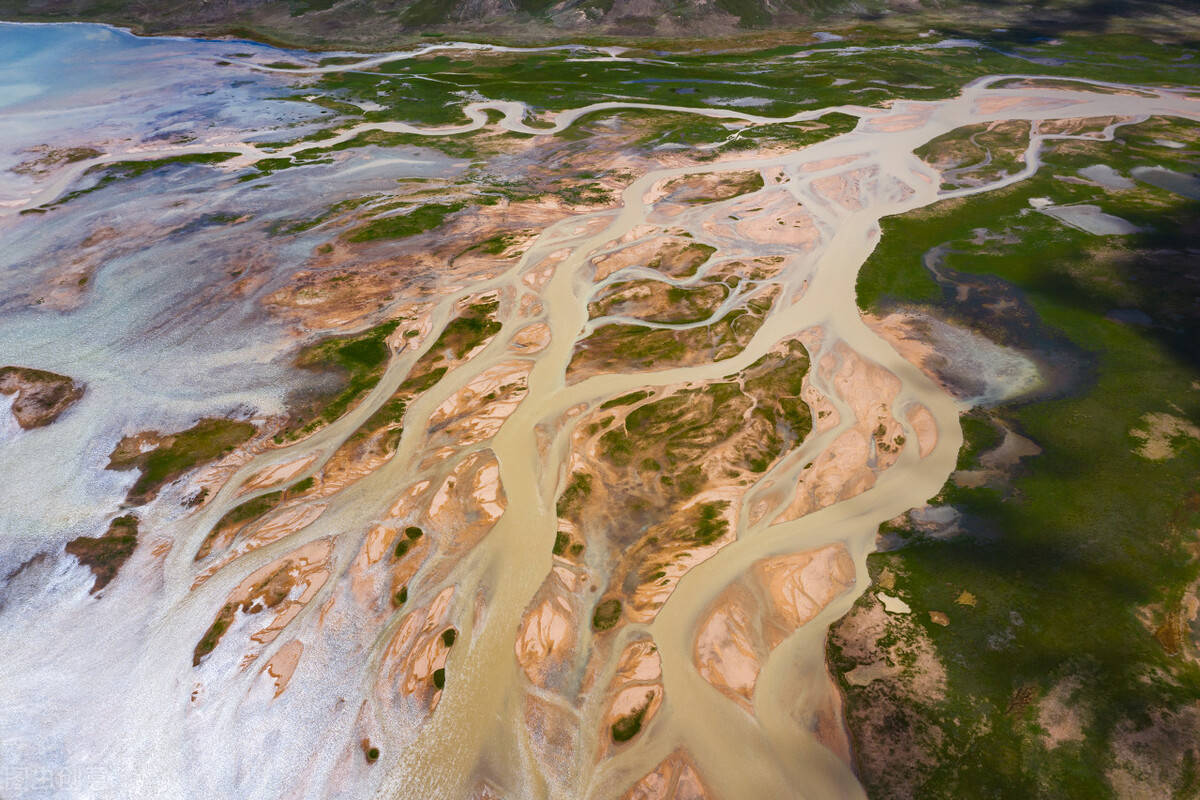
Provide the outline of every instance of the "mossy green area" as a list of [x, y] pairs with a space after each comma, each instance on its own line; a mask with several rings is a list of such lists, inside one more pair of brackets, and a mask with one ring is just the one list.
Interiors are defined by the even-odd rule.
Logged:
[[564, 556], [569, 553], [572, 556], [579, 556], [586, 547], [582, 542], [575, 542], [567, 532], [563, 531], [557, 531], [552, 550], [553, 554], [557, 556]]
[[347, 213], [361, 206], [378, 199], [379, 195], [368, 195], [361, 197], [352, 197], [334, 204], [325, 212], [315, 217], [306, 219], [283, 219], [272, 223], [268, 230], [272, 236], [291, 235], [305, 232]]
[[976, 410], [960, 416], [960, 422], [963, 433], [963, 444], [960, 450], [956, 466], [957, 470], [970, 470], [977, 464], [980, 456], [1000, 445], [1003, 439], [1003, 430], [991, 420], [988, 412]]
[[686, 278], [695, 275], [699, 268], [717, 251], [715, 247], [697, 242], [691, 242], [684, 239], [670, 242], [661, 249], [645, 263], [648, 268], [658, 270], [669, 276], [676, 278]]
[[614, 284], [598, 299], [588, 304], [589, 317], [594, 319], [605, 316], [629, 316], [649, 322], [673, 324], [685, 324], [701, 322], [711, 317], [731, 292], [730, 286], [718, 280], [705, 281], [694, 287], [677, 287], [659, 281], [637, 280]]
[[638, 148], [651, 150], [682, 145], [699, 149], [692, 154], [703, 160], [711, 160], [724, 153], [753, 150], [769, 146], [798, 149], [852, 130], [859, 120], [855, 117], [835, 111], [813, 120], [787, 123], [750, 124], [737, 120], [703, 117], [680, 112], [667, 112], [636, 109], [594, 112], [579, 119], [563, 136], [570, 138], [585, 138], [595, 125], [615, 118], [645, 130], [634, 143]]
[[191, 153], [157, 159], [122, 161], [96, 165], [88, 169], [85, 174], [99, 176], [95, 183], [88, 187], [69, 192], [42, 208], [52, 208], [66, 203], [76, 198], [104, 188], [119, 181], [130, 180], [169, 167], [183, 165], [212, 165], [224, 162], [237, 156], [237, 152], [211, 152], [207, 153]]
[[296, 365], [305, 369], [336, 372], [341, 379], [341, 388], [316, 399], [306, 412], [312, 417], [306, 421], [303, 416], [296, 416], [285, 430], [275, 436], [276, 443], [291, 441], [339, 418], [373, 388], [385, 371], [391, 352], [385, 340], [399, 327], [400, 320], [391, 320], [357, 334], [327, 338], [302, 350], [296, 360]]
[[439, 227], [449, 215], [466, 208], [464, 201], [446, 204], [435, 203], [422, 205], [406, 212], [373, 219], [347, 233], [347, 240], [354, 242], [365, 242], [383, 239], [394, 239], [410, 237]]
[[[1029, 73], [1029, 58], [1038, 59], [1037, 72], [1051, 76], [1083, 75], [1111, 81], [1190, 84], [1194, 78], [1185, 62], [1176, 61], [1184, 49], [1160, 45], [1134, 36], [1062, 36], [1055, 39], [1016, 36], [1003, 32], [972, 32], [984, 46], [935, 46], [941, 39], [930, 37], [924, 50], [909, 38], [866, 25], [846, 42], [718, 51], [654, 52], [654, 57], [636, 64], [577, 59], [569, 52], [466, 54], [440, 53], [382, 65], [374, 69], [325, 74], [298, 92], [298, 98], [322, 92], [354, 102], [369, 101], [385, 107], [362, 115], [368, 121], [399, 120], [437, 124], [466, 122], [458, 98], [467, 93], [527, 103], [534, 111], [554, 111], [614, 100], [681, 106], [745, 106], [754, 113], [775, 118], [833, 105], [882, 103], [897, 98], [928, 100], [951, 97], [968, 81], [985, 75]], [[727, 139], [702, 121], [697, 128], [674, 120], [657, 141], [696, 144]], [[876, 51], [847, 67], [846, 56], [838, 51], [847, 44], [866, 47], [902, 43], [912, 47]], [[813, 132], [799, 126], [763, 134], [781, 140]]]
[[[277, 158], [261, 158], [253, 164], [250, 171], [241, 174], [237, 179], [241, 182], [247, 182], [272, 175], [279, 171], [299, 166], [308, 166], [333, 163], [333, 159], [329, 158], [298, 161], [290, 157], [281, 157]], [[323, 138], [317, 134], [308, 136], [309, 140]], [[332, 132], [327, 136], [332, 137]]]
[[21, 163], [11, 169], [14, 173], [23, 175], [34, 174], [66, 164], [70, 164], [102, 156], [104, 152], [91, 147], [69, 147], [52, 149], [45, 148], [34, 151], [38, 153], [37, 157]]
[[568, 370], [568, 376], [583, 370], [615, 371], [626, 369], [644, 370], [654, 368], [662, 369], [730, 358], [740, 352], [758, 329], [772, 301], [772, 295], [759, 293], [740, 307], [733, 309], [711, 325], [679, 329], [653, 328], [627, 323], [610, 323], [601, 325], [578, 344]]
[[502, 253], [519, 240], [519, 237], [509, 234], [498, 234], [471, 246], [458, 255], [462, 256], [468, 253], [478, 253], [488, 255], [498, 255]]
[[757, 170], [740, 170], [702, 174], [696, 174], [679, 177], [671, 180], [663, 185], [670, 201], [691, 204], [700, 204], [723, 201], [760, 190], [764, 185], [762, 174]]
[[568, 518], [577, 514], [581, 509], [585, 500], [590, 496], [592, 489], [592, 476], [585, 472], [575, 472], [571, 476], [566, 487], [557, 500], [556, 508], [558, 516]]
[[210, 626], [194, 648], [193, 657], [193, 667], [197, 666], [216, 648], [224, 634], [232, 623], [236, 610], [232, 604], [226, 604], [221, 612]]
[[434, 149], [452, 158], [475, 160], [501, 152], [501, 140], [490, 136], [486, 132], [476, 131], [465, 133], [434, 136], [377, 130], [367, 130], [332, 145], [311, 147], [296, 152], [293, 157], [296, 164], [317, 163], [325, 160], [330, 154], [352, 149], [372, 146], [382, 148], [414, 147]]
[[411, 548], [414, 541], [404, 537], [398, 537], [393, 554], [395, 558], [400, 559], [404, 557]]
[[607, 598], [596, 605], [592, 620], [592, 627], [597, 631], [602, 631], [610, 629], [615, 626], [621, 615], [622, 607], [621, 601], [616, 598]]
[[408, 595], [407, 586], [403, 586], [393, 594], [393, 605], [399, 607], [406, 603]]
[[638, 390], [606, 401], [600, 405], [600, 410], [607, 410], [612, 408], [634, 404], [643, 400], [650, 396], [653, 392], [646, 390]]
[[457, 630], [453, 628], [443, 630], [442, 637], [443, 644], [447, 647], [453, 646], [457, 638]]
[[728, 531], [729, 525], [723, 514], [730, 504], [726, 501], [714, 502], [699, 504], [696, 509], [696, 523], [689, 531], [692, 541], [701, 546], [710, 544], [718, 539]]
[[242, 523], [256, 518], [275, 508], [282, 500], [284, 496], [284, 491], [273, 491], [243, 502], [226, 513], [217, 524], [218, 528]]
[[249, 614], [257, 614], [266, 609], [276, 608], [288, 598], [295, 585], [295, 574], [296, 564], [290, 560], [286, 560], [272, 572], [245, 591], [241, 600], [225, 603], [215, 617], [213, 622], [199, 641], [193, 651], [193, 666], [198, 666], [217, 646], [236, 618], [239, 610]]
[[640, 730], [649, 706], [649, 698], [646, 703], [639, 707], [630, 714], [620, 718], [611, 725], [611, 734], [614, 742], [620, 743], [632, 739]]
[[576, 206], [605, 205], [611, 203], [614, 199], [613, 193], [599, 184], [589, 183], [581, 184], [566, 184], [553, 193], [567, 205]]
[[205, 418], [187, 430], [163, 436], [159, 434], [152, 449], [142, 451], [137, 437], [127, 437], [119, 442], [110, 455], [107, 469], [119, 470], [140, 469], [142, 473], [127, 494], [126, 502], [131, 505], [141, 505], [155, 498], [162, 487], [194, 468], [222, 457], [253, 436], [257, 430], [252, 423], [218, 418]]
[[[618, 468], [652, 460], [661, 486], [684, 499], [697, 493], [708, 480], [703, 462], [718, 446], [730, 447], [722, 466], [757, 473], [765, 471], [788, 447], [801, 441], [812, 427], [809, 408], [799, 395], [809, 363], [803, 347], [795, 341], [787, 343], [783, 352], [767, 354], [738, 375], [723, 381], [678, 390], [661, 398], [640, 404], [627, 414], [622, 423], [599, 435], [598, 451], [605, 460]], [[560, 516], [569, 516], [577, 504], [574, 482], [559, 497]]]
[[[893, 574], [894, 592], [914, 609], [907, 634], [895, 621], [878, 644], [898, 636], [927, 636], [946, 675], [946, 695], [915, 696], [904, 684], [880, 682], [865, 687], [846, 679], [859, 662], [831, 646], [829, 660], [846, 696], [852, 738], [859, 751], [885, 752], [889, 741], [913, 742], [919, 751], [913, 780], [917, 797], [1114, 798], [1121, 770], [1136, 769], [1147, 796], [1195, 796], [1195, 769], [1200, 747], [1183, 711], [1200, 702], [1196, 633], [1180, 621], [1196, 597], [1200, 516], [1200, 442], [1183, 434], [1170, 436], [1164, 457], [1147, 458], [1141, 451], [1158, 413], [1200, 424], [1200, 365], [1194, 343], [1200, 340], [1200, 292], [1195, 280], [1195, 232], [1200, 229], [1200, 204], [1140, 182], [1125, 190], [1054, 179], [1101, 162], [1130, 178], [1132, 167], [1161, 165], [1188, 174], [1200, 169], [1200, 127], [1177, 120], [1154, 119], [1118, 130], [1116, 142], [1061, 142], [1049, 146], [1039, 175], [1006, 189], [936, 206], [885, 221], [882, 242], [860, 272], [859, 304], [872, 312], [914, 306], [1029, 351], [1087, 366], [1050, 394], [975, 413], [964, 420], [966, 443], [958, 466], [969, 469], [998, 442], [999, 423], [1032, 439], [1043, 451], [1016, 468], [1008, 484], [966, 489], [949, 482], [933, 503], [954, 506], [963, 515], [958, 536], [933, 539], [906, 525], [889, 531], [906, 546], [868, 559], [872, 575]], [[1031, 197], [1046, 197], [1060, 204], [1087, 201], [1140, 226], [1140, 234], [1095, 237], [1030, 209]], [[1083, 725], [1079, 739], [1055, 744], [1045, 727], [1050, 694], [1070, 686], [1067, 704]], [[859, 770], [871, 796], [893, 797], [894, 773]], [[938, 280], [922, 265], [921, 254], [944, 244]], [[1154, 744], [1140, 767], [1129, 766], [1137, 735]], [[883, 707], [891, 723], [867, 724], [870, 709]], [[1124, 322], [1120, 311], [1139, 313], [1143, 324]], [[984, 296], [959, 300], [963, 284]], [[946, 613], [949, 625], [934, 624], [929, 612]], [[1154, 143], [1161, 138], [1185, 144], [1175, 149]]]
[[1029, 144], [1031, 127], [1027, 120], [1007, 120], [994, 123], [965, 126], [951, 131], [917, 148], [914, 152], [920, 158], [943, 172], [953, 170], [943, 177], [942, 189], [945, 190], [988, 183], [1017, 172], [1024, 166], [1023, 155]]
[[439, 668], [432, 673], [432, 681], [435, 688], [439, 690], [443, 689], [445, 685], [445, 679], [446, 673], [444, 668]]
[[65, 544], [65, 552], [74, 556], [92, 571], [94, 579], [90, 592], [94, 594], [102, 589], [116, 577], [120, 569], [136, 549], [138, 538], [138, 518], [130, 513], [113, 519], [104, 535], [100, 537], [78, 537]]
[[467, 354], [499, 332], [502, 326], [495, 316], [499, 306], [498, 300], [494, 299], [470, 305], [458, 316], [448, 323], [431, 349], [430, 353], [437, 353], [444, 349], [448, 350], [458, 359], [464, 358]]
[[398, 389], [396, 396], [409, 401], [417, 394], [427, 390], [440, 381], [453, 362], [464, 358], [474, 350], [487, 342], [501, 330], [502, 325], [497, 318], [499, 300], [493, 296], [463, 306], [455, 317], [446, 324], [437, 338], [417, 361]]
[[[499, 300], [493, 296], [462, 305], [459, 314], [447, 324], [428, 350], [418, 359], [395, 392], [350, 435], [339, 451], [349, 448], [362, 452], [364, 446], [380, 454], [391, 454], [402, 437], [404, 418], [409, 404], [419, 395], [437, 384], [455, 362], [465, 358], [471, 351], [489, 341], [503, 327], [496, 317], [499, 306]], [[407, 540], [397, 544], [397, 557], [401, 556], [412, 546]], [[420, 534], [420, 528], [411, 525], [407, 530], [409, 538], [415, 540]]]
[[[645, 583], [663, 580], [679, 556], [697, 547], [710, 547], [727, 538], [730, 528], [728, 501], [694, 502], [693, 498], [718, 481], [725, 485], [754, 481], [811, 432], [810, 408], [800, 397], [810, 358], [798, 340], [784, 340], [747, 368], [723, 379], [636, 398], [622, 397], [615, 413], [598, 409], [580, 431], [589, 441], [582, 446], [597, 456], [592, 470], [574, 472], [567, 478], [555, 508], [560, 519], [569, 520], [584, 542], [601, 541], [621, 558], [609, 586], [623, 597]], [[555, 554], [583, 552], [583, 542], [575, 542], [566, 531], [559, 532], [554, 545]], [[614, 605], [597, 607], [602, 624]]]

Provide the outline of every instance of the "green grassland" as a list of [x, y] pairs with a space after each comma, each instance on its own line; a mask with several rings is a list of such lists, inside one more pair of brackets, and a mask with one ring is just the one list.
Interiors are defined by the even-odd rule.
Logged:
[[1019, 171], [1023, 165], [1022, 156], [1029, 143], [1030, 122], [1013, 120], [989, 124], [972, 125], [957, 129], [934, 139], [914, 151], [916, 155], [940, 170], [954, 169], [954, 173], [943, 181], [941, 189], [945, 190], [988, 183]]
[[[459, 314], [449, 321], [427, 351], [419, 358], [395, 392], [366, 419], [346, 440], [338, 452], [355, 451], [363, 455], [368, 449], [380, 454], [392, 454], [402, 435], [404, 418], [409, 406], [417, 396], [436, 385], [453, 365], [467, 356], [471, 351], [491, 340], [500, 330], [502, 325], [496, 316], [500, 302], [492, 295], [461, 307]], [[409, 536], [414, 540], [420, 536], [420, 529], [410, 527], [409, 531], [417, 531], [417, 536]]]
[[[368, 100], [385, 108], [354, 116], [369, 121], [400, 120], [438, 124], [466, 122], [456, 98], [472, 91], [489, 98], [522, 101], [536, 111], [553, 111], [616, 100], [690, 107], [734, 105], [761, 115], [778, 117], [840, 104], [876, 104], [897, 97], [920, 100], [950, 97], [968, 80], [990, 74], [1031, 72], [1028, 58], [1040, 59], [1035, 72], [1051, 76], [1093, 77], [1111, 81], [1188, 84], [1194, 77], [1186, 63], [1176, 60], [1183, 50], [1155, 45], [1132, 36], [1077, 36], [1051, 40], [989, 40], [984, 34], [979, 38], [990, 47], [888, 49], [851, 61], [835, 51], [845, 43], [788, 45], [764, 49], [717, 52], [674, 52], [635, 64], [578, 60], [565, 51], [463, 55], [439, 54], [385, 64], [375, 69], [325, 74], [295, 96], [298, 100], [315, 89], [350, 102]], [[712, 144], [730, 137], [719, 122], [671, 116], [646, 136], [644, 143]], [[745, 135], [779, 142], [821, 134], [821, 129], [808, 125], [766, 126]], [[897, 42], [897, 36], [865, 28], [849, 38], [855, 46], [887, 46]], [[848, 119], [829, 117], [821, 122], [835, 128], [850, 124]], [[618, 113], [635, 118], [640, 112], [625, 110]]]
[[165, 436], [149, 450], [142, 451], [134, 438], [123, 439], [110, 455], [107, 469], [118, 470], [140, 469], [140, 475], [127, 494], [126, 503], [130, 505], [141, 505], [154, 499], [162, 487], [195, 468], [224, 456], [253, 436], [257, 430], [252, 423], [216, 418], [208, 418], [183, 431]]
[[334, 373], [340, 379], [338, 388], [312, 400], [306, 410], [299, 411], [284, 429], [275, 438], [276, 443], [295, 440], [340, 417], [353, 406], [374, 387], [386, 368], [391, 353], [385, 339], [400, 325], [399, 320], [391, 320], [357, 334], [327, 338], [302, 350], [296, 360], [297, 366], [307, 369]]
[[[919, 307], [1036, 354], [1066, 348], [1083, 367], [1070, 382], [1034, 398], [976, 412], [963, 423], [966, 438], [959, 468], [969, 468], [997, 442], [996, 421], [1036, 441], [1044, 452], [1024, 462], [1006, 487], [961, 488], [951, 481], [932, 503], [952, 505], [962, 513], [962, 534], [935, 539], [903, 524], [888, 531], [908, 542], [899, 550], [873, 555], [868, 562], [876, 580], [886, 571], [895, 593], [913, 608], [912, 620], [895, 621], [885, 638], [928, 636], [947, 675], [946, 696], [916, 697], [902, 685], [855, 686], [845, 676], [858, 664], [831, 643], [829, 661], [843, 688], [856, 748], [879, 748], [884, 737], [902, 737], [932, 756], [917, 781], [918, 797], [1021, 797], [1094, 798], [1115, 796], [1110, 778], [1134, 731], [1157, 726], [1163, 739], [1143, 780], [1166, 797], [1196, 797], [1197, 732], [1179, 728], [1179, 711], [1200, 700], [1200, 674], [1193, 635], [1168, 637], [1200, 576], [1200, 441], [1177, 437], [1171, 458], [1150, 461], [1137, 452], [1145, 414], [1161, 412], [1200, 422], [1197, 297], [1192, 250], [1200, 212], [1196, 203], [1138, 182], [1134, 189], [1114, 190], [1056, 180], [1092, 163], [1108, 163], [1127, 176], [1132, 166], [1157, 164], [1195, 172], [1200, 131], [1179, 121], [1154, 119], [1119, 131], [1119, 141], [1054, 144], [1038, 176], [1002, 191], [946, 202], [886, 221], [882, 241], [859, 275], [858, 296], [864, 310]], [[1142, 227], [1141, 234], [1095, 237], [1030, 209], [1030, 197], [1049, 197], [1057, 203], [1091, 202]], [[1064, 680], [1076, 687], [1070, 702], [1086, 722], [1082, 739], [1050, 747], [1037, 713], [1046, 695]], [[983, 280], [1031, 312], [1032, 320], [1005, 320], [980, 303], [955, 301], [955, 284]], [[948, 243], [941, 286], [921, 264], [921, 253]], [[892, 776], [878, 772], [861, 775], [872, 797], [892, 797]], [[1147, 326], [1113, 321], [1116, 309], [1137, 309], [1153, 321]], [[886, 724], [867, 723], [866, 703], [891, 708]], [[1187, 147], [1178, 151], [1152, 144], [1155, 137], [1183, 141]], [[931, 611], [947, 614], [949, 625], [934, 624]], [[977, 603], [955, 603], [964, 591]], [[868, 593], [854, 613], [872, 604]], [[979, 229], [997, 235], [981, 242]]]
[[236, 152], [211, 152], [207, 153], [192, 153], [155, 159], [122, 161], [118, 161], [92, 166], [84, 174], [96, 177], [95, 181], [87, 187], [70, 191], [52, 202], [35, 209], [30, 210], [43, 212], [60, 206], [72, 200], [99, 190], [118, 182], [129, 180], [176, 166], [199, 165], [213, 165], [221, 163], [237, 156]]
[[568, 368], [568, 377], [577, 372], [592, 369], [603, 371], [660, 368], [698, 363], [703, 360], [717, 361], [732, 357], [741, 351], [761, 325], [774, 295], [759, 291], [740, 308], [733, 309], [720, 319], [707, 326], [677, 329], [667, 328], [648, 328], [641, 325], [622, 323], [603, 324], [576, 345], [576, 351]]

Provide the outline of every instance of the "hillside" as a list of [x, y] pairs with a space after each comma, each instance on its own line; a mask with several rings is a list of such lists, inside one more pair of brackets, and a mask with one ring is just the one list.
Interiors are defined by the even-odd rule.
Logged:
[[263, 0], [169, 0], [151, 3], [128, 0], [0, 0], [0, 19], [16, 21], [94, 21], [128, 26], [142, 33], [176, 33], [237, 36], [307, 48], [385, 48], [402, 41], [449, 36], [520, 42], [589, 38], [664, 39], [677, 45], [687, 40], [721, 38], [741, 34], [845, 27], [869, 21], [904, 30], [933, 25], [981, 32], [1001, 27], [1016, 32], [1117, 31], [1195, 39], [1196, 5], [1185, 0], [1043, 0], [1033, 3], [974, 3], [951, 0]]

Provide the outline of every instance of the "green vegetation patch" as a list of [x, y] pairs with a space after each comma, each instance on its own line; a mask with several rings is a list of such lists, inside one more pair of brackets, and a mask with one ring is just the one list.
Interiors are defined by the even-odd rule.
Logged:
[[220, 613], [204, 634], [194, 649], [193, 658], [193, 666], [198, 666], [204, 658], [214, 650], [233, 621], [236, 611], [235, 607], [231, 604], [226, 604]]
[[559, 517], [570, 518], [578, 514], [584, 502], [590, 495], [592, 491], [592, 475], [581, 471], [572, 474], [570, 480], [557, 501], [556, 508]]
[[[354, 448], [361, 456], [364, 445], [377, 455], [390, 456], [401, 440], [404, 418], [408, 405], [419, 395], [438, 383], [447, 372], [454, 361], [463, 359], [473, 350], [489, 341], [503, 326], [496, 318], [499, 300], [494, 297], [465, 305], [457, 316], [448, 323], [428, 350], [419, 358], [394, 394], [368, 417], [366, 421], [348, 437], [342, 448]], [[409, 540], [397, 544], [397, 557], [401, 556], [412, 546]], [[410, 541], [420, 536], [420, 528], [412, 526], [406, 531]]]
[[597, 631], [603, 631], [613, 628], [621, 617], [622, 603], [618, 598], [609, 598], [600, 602], [595, 608], [592, 620], [592, 627]]
[[723, 201], [760, 190], [765, 184], [760, 172], [755, 169], [742, 171], [692, 175], [677, 178], [667, 183], [665, 187], [673, 201], [693, 204], [699, 204]]
[[587, 369], [608, 372], [630, 369], [668, 368], [730, 358], [741, 351], [759, 328], [774, 297], [773, 293], [760, 295], [746, 302], [745, 307], [734, 309], [711, 325], [679, 329], [665, 328], [648, 328], [640, 325], [621, 323], [602, 324], [578, 344], [568, 369], [568, 376]]
[[499, 303], [497, 299], [469, 305], [466, 310], [446, 326], [431, 350], [436, 351], [447, 348], [455, 357], [460, 359], [498, 333], [502, 326], [495, 316]]
[[306, 369], [338, 372], [343, 378], [342, 388], [319, 399], [311, 411], [314, 417], [307, 422], [302, 418], [295, 418], [286, 429], [275, 437], [277, 443], [291, 441], [339, 418], [373, 388], [385, 370], [391, 354], [386, 341], [399, 325], [399, 320], [392, 320], [358, 334], [328, 338], [303, 349], [296, 360], [297, 366]]
[[[1154, 119], [1118, 130], [1117, 142], [1056, 142], [1046, 151], [1043, 171], [1013, 187], [886, 220], [882, 241], [859, 275], [859, 303], [877, 314], [905, 303], [1003, 341], [1088, 366], [1073, 382], [1041, 397], [974, 413], [963, 420], [965, 442], [958, 465], [969, 468], [998, 443], [1001, 425], [1034, 440], [1042, 454], [1023, 460], [1004, 488], [945, 486], [932, 504], [953, 506], [961, 515], [959, 536], [934, 538], [912, 524], [887, 531], [907, 546], [869, 557], [872, 575], [892, 575], [895, 593], [913, 609], [904, 621], [892, 616], [879, 639], [855, 644], [878, 650], [895, 641], [926, 641], [945, 674], [945, 692], [915, 693], [916, 679], [936, 672], [928, 658], [909, 676], [862, 684], [852, 679], [864, 656], [830, 644], [830, 664], [846, 696], [847, 718], [868, 794], [889, 797], [902, 773], [913, 797], [1114, 797], [1113, 781], [1127, 778], [1148, 796], [1181, 797], [1194, 792], [1197, 745], [1187, 713], [1200, 699], [1196, 633], [1178, 624], [1183, 606], [1194, 601], [1200, 576], [1195, 537], [1200, 524], [1200, 441], [1175, 436], [1165, 457], [1150, 460], [1140, 453], [1148, 414], [1168, 414], [1195, 424], [1200, 419], [1194, 342], [1200, 339], [1193, 255], [1197, 203], [1141, 183], [1121, 190], [1053, 179], [1085, 166], [1105, 162], [1125, 176], [1136, 166], [1163, 166], [1186, 173], [1198, 170], [1196, 126]], [[1136, 224], [1143, 232], [1125, 236], [1093, 236], [1030, 210], [1030, 197], [1046, 197], [1059, 204], [1089, 202]], [[1079, 738], [1055, 745], [1042, 715], [1061, 706], [1081, 722]], [[1136, 775], [1123, 774], [1137, 741], [1156, 741]], [[922, 263], [921, 254], [943, 245], [937, 276]], [[897, 741], [906, 742], [903, 765], [886, 757]], [[870, 596], [860, 600], [851, 616], [870, 612]], [[1155, 144], [1158, 138], [1192, 145], [1174, 149]], [[1133, 310], [1150, 324], [1126, 323]], [[957, 291], [968, 284], [981, 301]]]
[[[621, 425], [600, 435], [597, 452], [615, 467], [628, 467], [637, 459], [647, 471], [658, 472], [661, 484], [683, 499], [699, 492], [707, 480], [702, 463], [718, 447], [728, 447], [726, 464], [756, 473], [765, 471], [785, 450], [802, 440], [811, 429], [811, 412], [799, 395], [809, 366], [808, 355], [800, 343], [791, 341], [781, 350], [764, 356], [741, 373], [723, 381], [682, 389], [631, 410]], [[570, 486], [559, 501], [561, 510], [569, 496]], [[566, 505], [573, 508], [576, 504], [572, 496]]]
[[56, 168], [60, 166], [103, 156], [103, 151], [88, 147], [72, 147], [70, 148], [48, 149], [39, 150], [40, 156], [12, 167], [11, 171], [18, 174], [36, 174]]
[[729, 505], [727, 500], [700, 504], [696, 511], [696, 521], [695, 528], [690, 532], [690, 537], [697, 545], [707, 545], [712, 543], [723, 536], [728, 532], [729, 524], [723, 514]]
[[218, 613], [213, 622], [194, 648], [193, 657], [193, 666], [198, 666], [216, 647], [235, 619], [239, 609], [252, 615], [270, 608], [276, 608], [287, 599], [295, 585], [295, 579], [292, 573], [296, 565], [290, 559], [284, 561], [276, 570], [251, 587], [242, 601], [225, 604]]
[[99, 175], [97, 181], [89, 187], [69, 192], [44, 208], [51, 208], [59, 206], [79, 197], [106, 187], [116, 182], [133, 179], [167, 167], [179, 165], [215, 165], [239, 156], [237, 152], [213, 152], [211, 153], [191, 153], [157, 159], [112, 162], [105, 164], [98, 164], [88, 169], [84, 175]]
[[622, 406], [633, 405], [652, 395], [652, 392], [648, 390], [639, 390], [609, 400], [601, 404], [600, 409], [605, 410]]
[[65, 551], [75, 557], [92, 571], [94, 579], [90, 592], [94, 594], [109, 584], [116, 576], [120, 569], [137, 548], [138, 518], [131, 513], [113, 519], [104, 535], [100, 537], [79, 537], [68, 542], [65, 546]]
[[960, 450], [956, 466], [957, 470], [968, 470], [977, 467], [981, 455], [997, 447], [1003, 439], [1005, 433], [984, 413], [976, 411], [960, 416], [960, 422], [963, 433], [963, 444]]
[[[810, 121], [786, 123], [750, 124], [735, 120], [724, 120], [679, 112], [665, 112], [636, 109], [624, 109], [610, 112], [596, 112], [597, 118], [615, 115], [628, 124], [635, 125], [643, 130], [635, 145], [651, 150], [665, 146], [687, 145], [697, 149], [692, 155], [702, 161], [714, 159], [722, 153], [751, 151], [773, 146], [791, 149], [798, 149], [852, 131], [859, 121], [857, 117], [837, 112]], [[576, 125], [589, 121], [585, 116]]]
[[629, 714], [618, 719], [611, 727], [611, 734], [614, 742], [621, 743], [631, 739], [640, 731], [653, 695], [649, 695], [644, 704]]
[[213, 527], [197, 551], [194, 559], [198, 561], [208, 556], [217, 540], [224, 535], [234, 536], [241, 529], [253, 521], [260, 519], [278, 507], [286, 500], [294, 498], [310, 490], [316, 482], [312, 476], [298, 481], [285, 489], [262, 494], [245, 501], [226, 512]]
[[155, 442], [151, 450], [141, 451], [142, 437], [124, 437], [110, 454], [107, 469], [117, 470], [140, 469], [142, 473], [127, 494], [126, 502], [132, 505], [141, 505], [154, 499], [162, 487], [193, 469], [224, 456], [249, 439], [257, 432], [252, 423], [216, 418], [205, 418], [187, 430], [168, 435], [150, 434]]
[[914, 153], [927, 163], [943, 172], [942, 189], [947, 190], [989, 183], [1017, 172], [1023, 167], [1024, 154], [1029, 144], [1031, 124], [1023, 120], [1005, 120], [961, 127], [940, 136], [917, 148]]
[[410, 237], [439, 227], [448, 216], [467, 207], [464, 201], [444, 204], [434, 203], [419, 206], [405, 213], [376, 218], [350, 231], [347, 235], [347, 239], [352, 242], [365, 242], [383, 239], [396, 239]]
[[729, 295], [731, 290], [727, 284], [716, 280], [706, 281], [694, 287], [678, 287], [654, 280], [636, 280], [612, 285], [601, 298], [588, 304], [589, 317], [593, 319], [611, 315], [634, 317], [649, 322], [676, 324], [687, 324], [701, 322], [712, 316]]

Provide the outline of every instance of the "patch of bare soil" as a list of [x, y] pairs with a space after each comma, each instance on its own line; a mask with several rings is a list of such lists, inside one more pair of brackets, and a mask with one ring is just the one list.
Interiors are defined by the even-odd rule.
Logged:
[[756, 563], [742, 579], [726, 588], [711, 605], [699, 625], [693, 655], [699, 674], [720, 691], [750, 711], [758, 674], [768, 655], [789, 635], [816, 616], [833, 599], [853, 586], [855, 573], [853, 563], [843, 545], [832, 545], [818, 550], [764, 559]]
[[1153, 412], [1143, 415], [1142, 426], [1130, 431], [1130, 435], [1141, 442], [1134, 452], [1149, 460], [1165, 460], [1173, 457], [1179, 441], [1183, 439], [1200, 439], [1200, 428], [1187, 419], [1176, 415], [1164, 412]]
[[946, 688], [946, 672], [929, 637], [910, 614], [889, 614], [874, 593], [867, 593], [846, 616], [831, 628], [828, 642], [831, 657], [846, 683], [851, 688], [845, 710], [847, 725], [853, 733], [852, 746], [859, 776], [878, 776], [883, 785], [866, 787], [880, 796], [899, 798], [919, 797], [918, 787], [939, 764], [942, 734], [925, 711], [925, 706], [942, 701]]
[[655, 769], [640, 779], [622, 796], [622, 800], [711, 800], [711, 795], [700, 777], [692, 760], [685, 750], [676, 750], [659, 764]]
[[65, 411], [82, 397], [85, 386], [68, 377], [47, 371], [17, 366], [0, 367], [0, 394], [16, 395], [12, 405], [12, 412], [20, 426], [26, 430], [51, 424]]
[[[251, 573], [230, 593], [211, 626], [194, 648], [193, 665], [198, 666], [218, 645], [225, 634], [241, 615], [256, 615], [266, 610], [274, 611], [272, 619], [248, 638], [259, 645], [269, 644], [316, 594], [328, 579], [333, 543], [331, 539], [320, 539], [304, 545]], [[258, 651], [252, 647], [241, 659], [243, 668], [257, 657]]]

